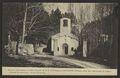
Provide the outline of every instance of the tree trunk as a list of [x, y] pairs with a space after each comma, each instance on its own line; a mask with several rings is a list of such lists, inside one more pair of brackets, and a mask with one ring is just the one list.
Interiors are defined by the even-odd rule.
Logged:
[[19, 35], [17, 38], [16, 50], [16, 55], [20, 54], [18, 52], [19, 40]]
[[26, 5], [25, 13], [24, 17], [23, 26], [22, 39], [22, 43], [24, 43], [25, 31], [26, 22], [27, 16], [27, 2]]

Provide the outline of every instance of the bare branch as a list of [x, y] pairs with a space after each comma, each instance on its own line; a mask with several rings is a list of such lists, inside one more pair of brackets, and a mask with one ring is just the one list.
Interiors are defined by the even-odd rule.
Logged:
[[36, 21], [36, 20], [32, 22], [34, 23], [31, 23], [28, 31], [33, 27], [36, 22]]
[[31, 18], [31, 23], [37, 16], [41, 13], [38, 13]]
[[23, 18], [22, 20], [19, 20], [18, 23], [19, 23], [23, 22]]
[[37, 20], [35, 18], [41, 13], [39, 12], [32, 17], [30, 22], [28, 23], [30, 23], [28, 33], [30, 30], [34, 25], [34, 23], [35, 25]]
[[35, 8], [38, 8], [36, 7], [40, 8], [42, 7], [38, 4], [34, 6], [30, 6], [26, 8], [28, 9]]

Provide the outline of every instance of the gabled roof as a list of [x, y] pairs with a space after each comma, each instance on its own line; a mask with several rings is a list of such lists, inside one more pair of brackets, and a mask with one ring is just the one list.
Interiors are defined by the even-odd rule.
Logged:
[[62, 33], [59, 33], [54, 35], [53, 34], [52, 38], [55, 39], [66, 36], [66, 37], [70, 37], [70, 38], [78, 40], [78, 39], [75, 35], [71, 33], [67, 34]]
[[71, 18], [64, 17], [62, 18], [60, 19], [69, 19]]

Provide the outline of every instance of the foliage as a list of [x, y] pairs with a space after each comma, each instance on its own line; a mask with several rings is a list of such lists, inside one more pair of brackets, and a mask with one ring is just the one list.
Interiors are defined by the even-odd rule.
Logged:
[[73, 12], [67, 13], [66, 11], [63, 15], [62, 13], [62, 17], [65, 17], [70, 18], [72, 23], [76, 24], [77, 20], [76, 17]]
[[58, 7], [55, 11], [53, 10], [51, 11], [50, 18], [50, 22], [52, 27], [53, 25], [53, 33], [58, 33], [60, 28], [59, 24], [60, 26], [60, 18], [62, 17], [61, 12]]
[[[35, 40], [35, 42], [37, 38], [37, 41], [42, 41], [40, 40], [47, 39], [48, 38], [51, 30], [49, 17], [48, 13], [44, 10], [41, 10], [41, 11], [37, 17], [36, 20], [36, 24], [33, 24], [35, 25], [31, 28], [30, 32], [28, 32], [27, 38], [29, 35], [29, 38], [32, 38], [35, 39], [31, 41], [34, 41]], [[29, 40], [29, 39], [28, 38], [28, 40]]]
[[[26, 7], [25, 3], [8, 3], [4, 4], [4, 10], [5, 8], [4, 13], [5, 13], [4, 16], [5, 16], [9, 19], [8, 21], [9, 23], [7, 27], [9, 27], [9, 30], [7, 31], [10, 31], [11, 39], [12, 40], [16, 41], [18, 38], [19, 36], [19, 39], [21, 35], [22, 36], [23, 25], [24, 19], [24, 15], [26, 11], [25, 10], [27, 7], [27, 13], [25, 25], [25, 35], [28, 39], [28, 36], [34, 39], [38, 36], [39, 38], [39, 36], [43, 37], [47, 37], [49, 34], [50, 28], [49, 26], [50, 22], [48, 13], [45, 11], [41, 3], [26, 3], [28, 4]], [[9, 12], [10, 10], [10, 14], [7, 13], [6, 8]], [[43, 35], [44, 34], [46, 35]]]

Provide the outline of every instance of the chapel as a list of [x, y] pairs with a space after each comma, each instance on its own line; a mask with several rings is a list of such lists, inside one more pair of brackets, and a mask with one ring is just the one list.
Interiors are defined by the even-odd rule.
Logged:
[[53, 52], [54, 56], [62, 56], [73, 55], [74, 54], [76, 49], [77, 49], [79, 44], [78, 39], [75, 35], [71, 33], [72, 24], [71, 23], [71, 19], [67, 18], [63, 17], [65, 18], [61, 18], [60, 21], [60, 32], [56, 34], [51, 37], [51, 51]]

